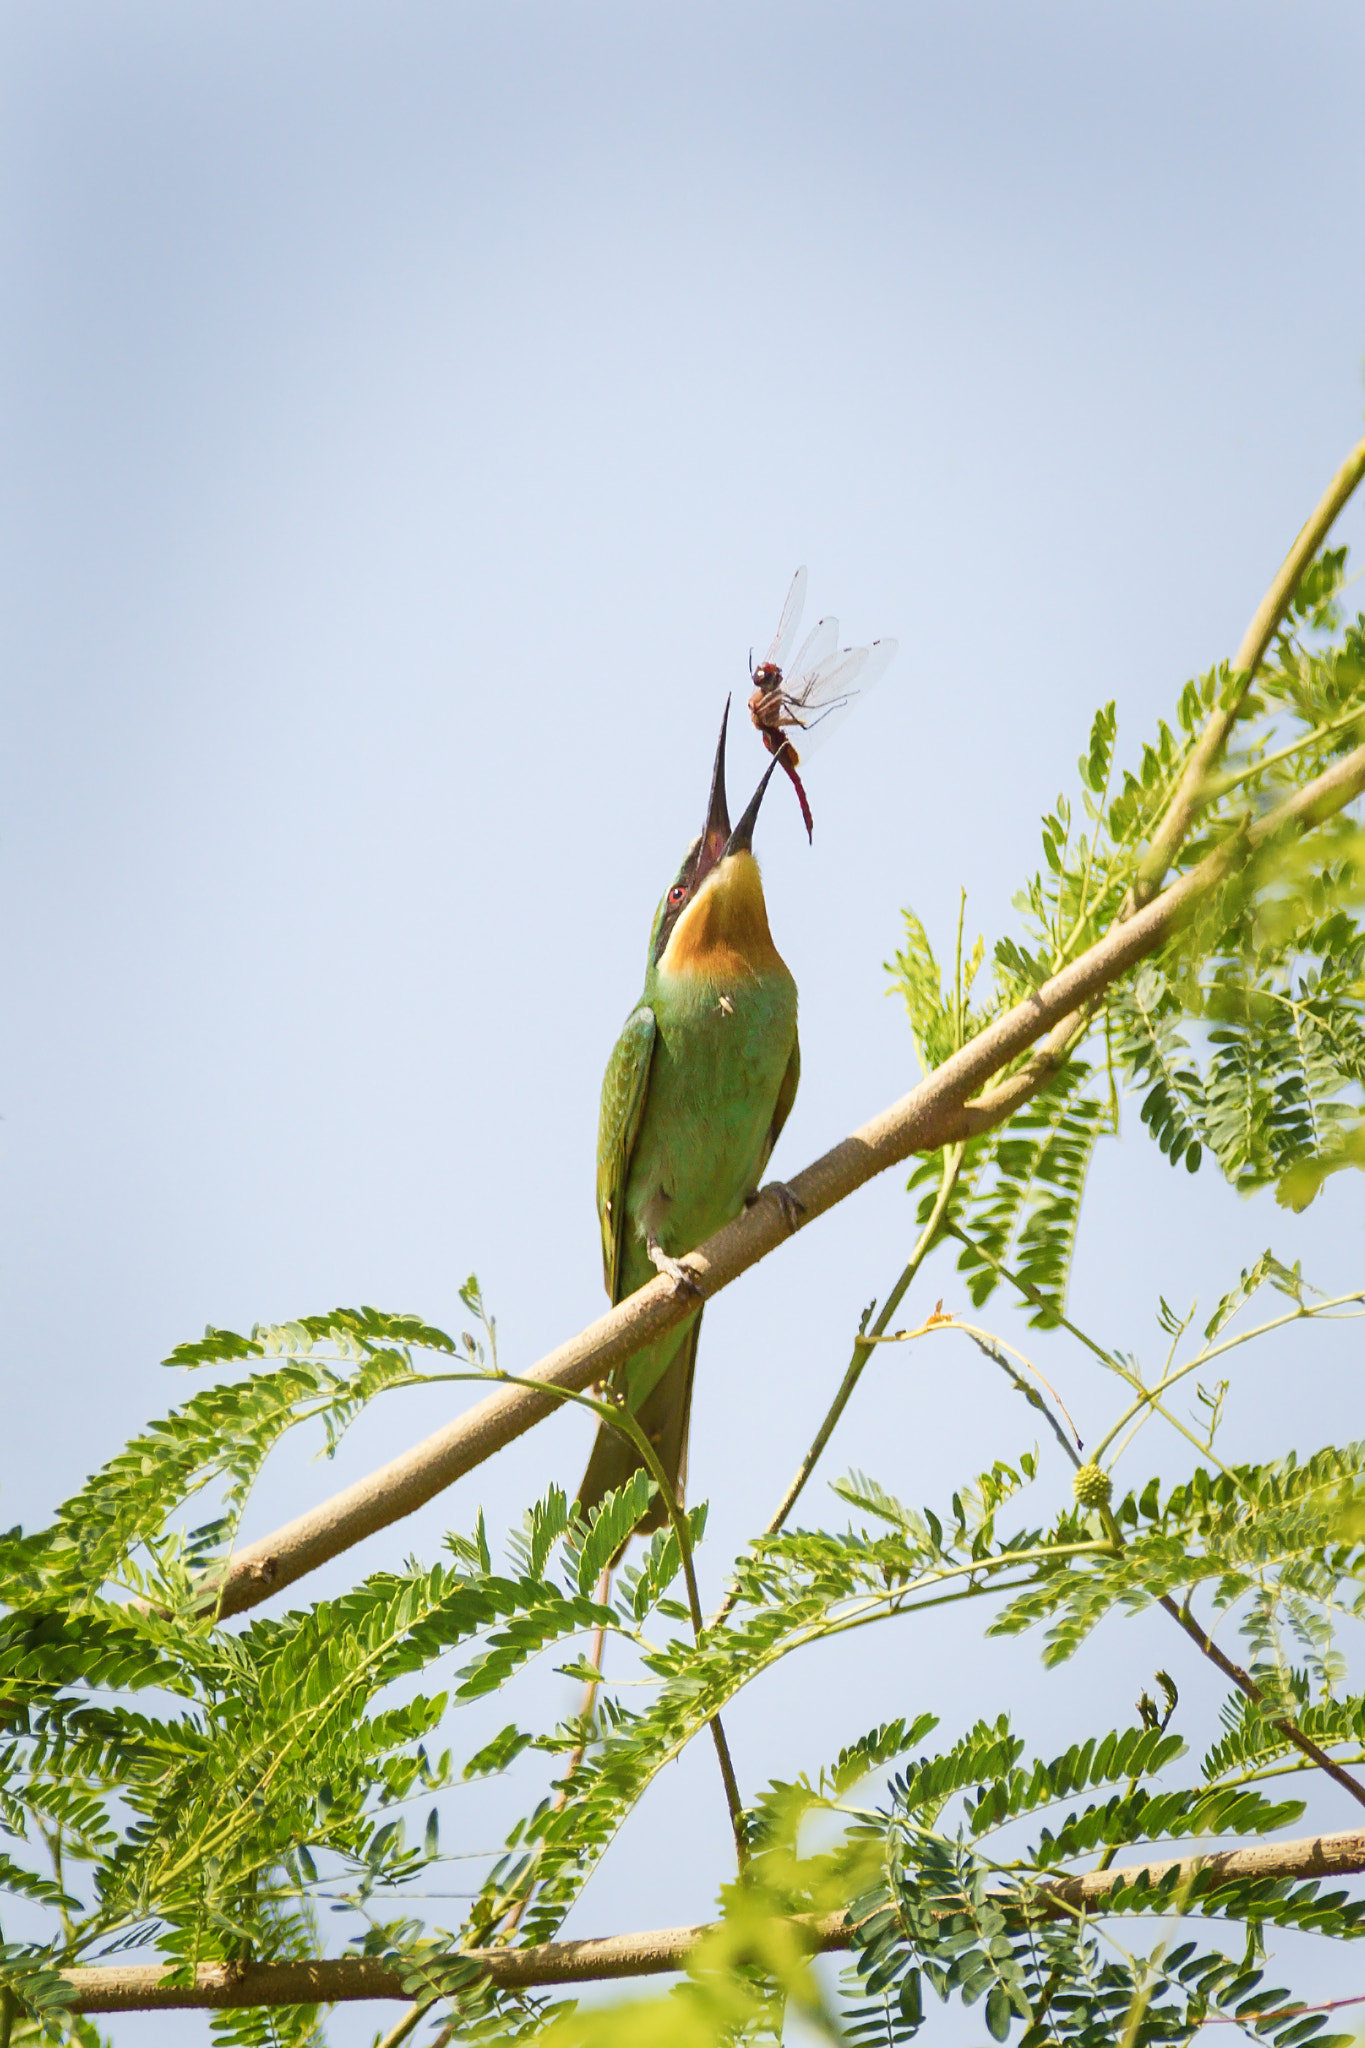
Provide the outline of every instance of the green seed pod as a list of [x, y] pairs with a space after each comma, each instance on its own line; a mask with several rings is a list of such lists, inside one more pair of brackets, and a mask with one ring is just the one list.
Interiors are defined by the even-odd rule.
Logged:
[[1111, 1481], [1101, 1468], [1092, 1462], [1077, 1469], [1073, 1481], [1074, 1495], [1079, 1504], [1088, 1509], [1099, 1509], [1108, 1505], [1112, 1494]]

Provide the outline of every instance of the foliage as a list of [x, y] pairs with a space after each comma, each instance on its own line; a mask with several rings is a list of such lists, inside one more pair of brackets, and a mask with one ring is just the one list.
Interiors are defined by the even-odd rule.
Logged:
[[[1042, 865], [1018, 897], [1021, 927], [991, 948], [957, 931], [950, 977], [913, 913], [891, 970], [922, 1065], [932, 1070], [1092, 944], [1130, 905], [1141, 862], [1209, 713], [1234, 706], [1233, 738], [1177, 872], [1222, 849], [1226, 877], [1172, 941], [1086, 1010], [1023, 1107], [912, 1174], [921, 1223], [952, 1233], [975, 1308], [1008, 1284], [1056, 1343], [1082, 1341], [1118, 1411], [1088, 1458], [1085, 1500], [1020, 1520], [1039, 1454], [996, 1457], [944, 1499], [912, 1506], [866, 1473], [835, 1482], [840, 1526], [783, 1528], [754, 1539], [734, 1561], [726, 1606], [698, 1629], [682, 1593], [707, 1520], [702, 1506], [655, 1532], [607, 1585], [602, 1574], [656, 1502], [643, 1472], [585, 1517], [555, 1485], [496, 1548], [481, 1518], [448, 1538], [446, 1560], [372, 1573], [349, 1591], [267, 1619], [223, 1623], [217, 1593], [258, 1473], [288, 1431], [316, 1421], [328, 1455], [373, 1400], [399, 1386], [497, 1375], [496, 1328], [474, 1279], [462, 1291], [475, 1330], [455, 1339], [417, 1319], [362, 1307], [179, 1346], [167, 1364], [214, 1378], [136, 1437], [39, 1531], [0, 1537], [0, 2041], [99, 2037], [70, 2007], [63, 1970], [102, 1957], [152, 1953], [176, 1966], [316, 1955], [339, 1918], [350, 1953], [394, 1958], [414, 1999], [469, 2040], [700, 2048], [780, 2037], [788, 2010], [831, 2039], [890, 2044], [916, 2039], [942, 1999], [979, 2007], [988, 2034], [1033, 2048], [1186, 2041], [1212, 2017], [1281, 2048], [1342, 2038], [1266, 1979], [1268, 1934], [1291, 1927], [1343, 1942], [1365, 1932], [1365, 1902], [1310, 1878], [1266, 1880], [1180, 1864], [1181, 1845], [1260, 1837], [1294, 1824], [1304, 1805], [1285, 1784], [1318, 1764], [1365, 1765], [1365, 1695], [1349, 1669], [1340, 1624], [1365, 1612], [1365, 1447], [1349, 1444], [1228, 1467], [1213, 1452], [1226, 1381], [1200, 1382], [1201, 1429], [1171, 1412], [1169, 1390], [1275, 1328], [1360, 1313], [1361, 1294], [1324, 1302], [1269, 1252], [1224, 1295], [1200, 1338], [1162, 1303], [1170, 1352], [1157, 1378], [1073, 1328], [1066, 1298], [1089, 1167], [1127, 1092], [1170, 1163], [1304, 1206], [1331, 1174], [1365, 1164], [1365, 850], [1350, 818], [1308, 820], [1241, 856], [1246, 828], [1358, 743], [1365, 718], [1365, 622], [1339, 619], [1344, 551], [1312, 564], [1254, 684], [1221, 668], [1186, 686], [1172, 720], [1124, 767], [1112, 702], [1092, 721], [1075, 804], [1061, 795], [1042, 824]], [[1219, 1737], [1196, 1762], [1187, 1755], [1176, 1680], [1163, 1670], [1129, 1727], [1102, 1729], [1053, 1756], [1033, 1756], [1004, 1714], [944, 1733], [918, 1695], [816, 1772], [753, 1794], [738, 1823], [745, 1867], [721, 1892], [721, 1920], [667, 1998], [596, 2008], [500, 1988], [462, 1949], [550, 1941], [657, 1775], [751, 1683], [810, 1645], [981, 1600], [991, 1636], [1038, 1630], [1045, 1664], [1060, 1668], [1092, 1633], [1157, 1606], [1175, 1623], [1170, 1661], [1194, 1658], [1221, 1617], [1229, 1691]], [[422, 1896], [458, 1859], [441, 1838], [442, 1800], [458, 1785], [501, 1779], [519, 1812], [476, 1870], [455, 1925], [433, 1924]], [[1106, 1493], [1114, 1462], [1154, 1416], [1194, 1450], [1180, 1481]], [[518, 1679], [544, 1657], [591, 1685], [579, 1714], [550, 1727], [520, 1725]], [[321, 2042], [319, 2011], [261, 2006], [214, 2019], [224, 2041]], [[851, 1951], [838, 2010], [811, 1958], [825, 1930]], [[1115, 1877], [1082, 1911], [1073, 1882], [1095, 1858]], [[610, 1680], [583, 1659], [593, 1631], [615, 1640]], [[462, 1712], [509, 1690], [498, 1733]], [[1024, 1384], [984, 1332], [973, 1338]], [[1042, 1392], [1028, 1396], [1067, 1441]]]
[[[1148, 1716], [1048, 1759], [1029, 1759], [1003, 1717], [899, 1768], [880, 1809], [849, 1808], [857, 1784], [926, 1740], [933, 1715], [870, 1730], [813, 1780], [769, 1787], [749, 1813], [753, 1875], [731, 1898], [719, 1948], [695, 1960], [687, 1991], [649, 2019], [659, 2042], [750, 2037], [794, 1997], [831, 2028], [791, 1914], [845, 1907], [858, 1927], [848, 2026], [853, 2040], [910, 2039], [923, 2020], [926, 1990], [976, 2001], [1000, 2039], [1012, 2018], [1037, 2030], [1043, 1997], [1057, 2038], [1095, 2042], [1141, 1996], [1147, 1999], [1136, 2040], [1182, 2039], [1203, 2014], [1247, 2003], [1258, 1980], [1204, 1948], [1148, 1964], [1106, 1951], [1100, 1928], [1046, 1918], [1039, 1885], [1100, 1850], [1279, 1829], [1299, 1817], [1301, 1802], [1268, 1798], [1247, 1782], [1289, 1749], [1271, 1710], [1290, 1712], [1325, 1743], [1361, 1751], [1365, 1701], [1344, 1693], [1332, 1620], [1358, 1607], [1365, 1452], [1350, 1448], [1224, 1473], [1197, 1466], [1182, 1486], [1127, 1495], [1114, 1512], [1122, 1544], [1076, 1508], [1044, 1528], [1006, 1529], [1004, 1519], [1036, 1475], [1034, 1454], [996, 1463], [938, 1507], [911, 1508], [866, 1474], [838, 1482], [850, 1524], [759, 1539], [736, 1560], [734, 1611], [696, 1640], [671, 1590], [681, 1566], [674, 1532], [659, 1532], [605, 1606], [591, 1596], [603, 1561], [648, 1510], [653, 1489], [637, 1476], [584, 1524], [556, 1487], [529, 1511], [499, 1564], [482, 1527], [450, 1539], [449, 1565], [372, 1575], [348, 1595], [231, 1633], [186, 1606], [175, 1616], [86, 1591], [73, 1614], [66, 1545], [13, 1538], [4, 1639], [5, 1824], [16, 1844], [0, 1884], [58, 1919], [52, 1936], [13, 1951], [9, 1981], [36, 2025], [61, 2027], [59, 1962], [134, 1944], [187, 1960], [313, 1952], [318, 1899], [342, 1900], [357, 1918], [356, 1948], [406, 1957], [416, 1992], [437, 1990], [471, 2028], [546, 2029], [547, 2040], [606, 2042], [620, 2021], [568, 2013], [438, 1971], [436, 1954], [493, 1940], [515, 1906], [522, 1940], [549, 1939], [653, 1777], [748, 1682], [805, 1645], [951, 1597], [991, 1599], [997, 1633], [1045, 1623], [1050, 1662], [1104, 1621], [1169, 1592], [1206, 1586], [1215, 1608], [1238, 1609], [1267, 1705], [1229, 1704], [1225, 1736], [1192, 1779], [1169, 1780], [1185, 1742]], [[632, 1644], [652, 1685], [642, 1706], [605, 1687], [589, 1720], [534, 1733], [510, 1724], [460, 1764], [430, 1743], [461, 1705], [505, 1686], [532, 1657], [567, 1647], [597, 1624]], [[551, 1793], [514, 1826], [459, 1928], [432, 1930], [404, 1910], [404, 1896], [443, 1862], [434, 1798], [461, 1778], [505, 1772], [528, 1750], [552, 1761]], [[1181, 1909], [1261, 1928], [1294, 1925], [1348, 1937], [1365, 1909], [1306, 1885], [1193, 1891]], [[796, 1831], [814, 1810], [840, 1815], [846, 1830], [837, 1851], [801, 1862]], [[1130, 1887], [1106, 1903], [1111, 1915], [1169, 1911], [1171, 1893]], [[318, 2015], [296, 2008], [270, 2015], [268, 2038], [314, 2040]], [[1209, 1325], [1221, 1341], [1256, 1289], [1244, 1283]], [[145, 1436], [184, 1470], [185, 1430]], [[431, 1805], [427, 1826], [410, 1840], [404, 1806]], [[395, 1691], [447, 1665], [439, 1690]], [[43, 1878], [33, 1859], [45, 1847], [61, 1877]], [[147, 1472], [148, 1494], [164, 1498], [165, 1473]], [[571, 1774], [553, 1761], [587, 1744]]]
[[[949, 1218], [970, 1238], [958, 1261], [979, 1307], [1000, 1281], [982, 1251], [1016, 1267], [1038, 1292], [1033, 1322], [1047, 1328], [1063, 1314], [1084, 1185], [1096, 1141], [1117, 1127], [1120, 1084], [1139, 1094], [1141, 1120], [1171, 1162], [1195, 1173], [1209, 1158], [1241, 1192], [1273, 1184], [1282, 1203], [1302, 1209], [1332, 1173], [1365, 1164], [1365, 836], [1349, 815], [1283, 831], [1234, 869], [1163, 956], [1138, 964], [1079, 1020], [1068, 1057], [1019, 1116], [968, 1143]], [[1163, 721], [1134, 766], [1119, 770], [1115, 704], [1099, 709], [1079, 763], [1079, 803], [1061, 795], [1042, 823], [1043, 865], [1015, 899], [1024, 930], [995, 942], [993, 994], [970, 1005], [986, 942], [978, 940], [964, 975], [960, 932], [954, 985], [946, 988], [928, 936], [915, 914], [906, 912], [907, 943], [888, 968], [904, 1001], [921, 1064], [931, 1066], [1077, 957], [1123, 914], [1150, 839], [1209, 714], [1221, 704], [1237, 704], [1233, 738], [1194, 835], [1176, 854], [1176, 872], [1186, 872], [1358, 745], [1365, 734], [1365, 613], [1342, 629], [1337, 599], [1345, 578], [1346, 549], [1324, 551], [1309, 568], [1253, 685], [1221, 666], [1184, 687], [1173, 726]], [[927, 1220], [940, 1177], [935, 1159], [919, 1161], [909, 1183]]]

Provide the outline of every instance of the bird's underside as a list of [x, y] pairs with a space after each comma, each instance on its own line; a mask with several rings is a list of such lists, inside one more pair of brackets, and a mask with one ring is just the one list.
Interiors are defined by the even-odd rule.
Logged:
[[[759, 871], [750, 849], [753, 826], [772, 768], [733, 833], [724, 807], [723, 724], [706, 824], [656, 915], [644, 996], [621, 1033], [604, 1076], [598, 1148], [598, 1205], [607, 1293], [616, 1304], [665, 1271], [681, 1289], [693, 1284], [678, 1261], [741, 1211], [755, 1191], [794, 1097], [799, 1073], [795, 986], [771, 939]], [[700, 1301], [686, 1323], [639, 1351], [614, 1375], [609, 1391], [637, 1416], [678, 1499], [685, 1487], [690, 1411], [702, 1310]], [[645, 1462], [624, 1430], [602, 1422], [578, 1496], [581, 1511], [589, 1512]], [[661, 1527], [668, 1513], [662, 1501], [653, 1503], [643, 1529]]]

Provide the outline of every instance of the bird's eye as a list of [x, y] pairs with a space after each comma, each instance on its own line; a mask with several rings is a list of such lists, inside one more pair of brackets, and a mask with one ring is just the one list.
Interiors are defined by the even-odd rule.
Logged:
[[673, 905], [680, 904], [685, 898], [687, 894], [686, 885], [680, 883], [675, 885], [670, 889], [668, 900]]

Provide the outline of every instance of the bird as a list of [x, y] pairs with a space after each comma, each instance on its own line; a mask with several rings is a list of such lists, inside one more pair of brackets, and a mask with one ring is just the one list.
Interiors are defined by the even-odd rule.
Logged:
[[[724, 788], [728, 700], [715, 757], [705, 825], [689, 848], [653, 919], [643, 994], [616, 1041], [603, 1082], [597, 1154], [597, 1201], [606, 1289], [614, 1306], [662, 1272], [680, 1293], [699, 1294], [682, 1258], [757, 1199], [762, 1176], [795, 1100], [800, 1072], [796, 983], [772, 940], [759, 868], [752, 849], [754, 828], [776, 759], [732, 830]], [[680, 1504], [685, 1490], [691, 1400], [702, 1313], [700, 1299], [689, 1319], [631, 1357], [613, 1376], [610, 1391], [635, 1413]], [[576, 1503], [585, 1517], [644, 1462], [621, 1428], [600, 1424]], [[637, 1528], [641, 1535], [666, 1523], [667, 1503], [656, 1497]], [[789, 1190], [771, 1183], [793, 1228], [801, 1208]]]

